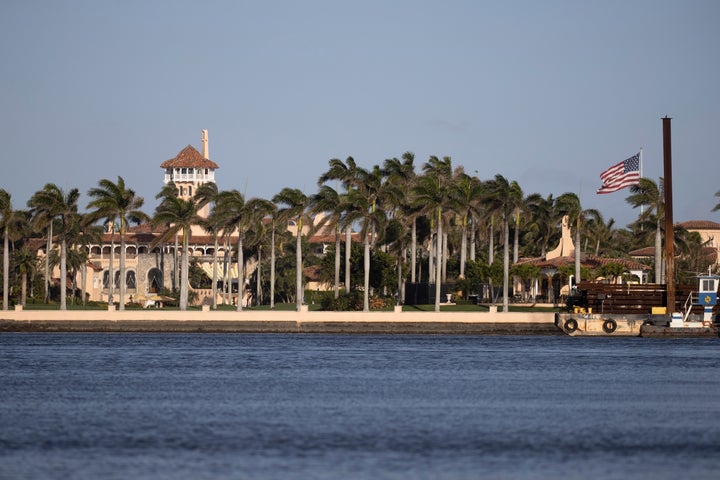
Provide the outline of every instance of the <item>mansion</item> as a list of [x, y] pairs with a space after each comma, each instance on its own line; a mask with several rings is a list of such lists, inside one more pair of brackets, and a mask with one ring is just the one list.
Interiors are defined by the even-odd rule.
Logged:
[[[119, 233], [113, 232], [111, 226], [103, 233], [101, 243], [90, 244], [84, 288], [88, 300], [102, 302], [132, 302], [149, 305], [168, 300], [160, 294], [163, 289], [179, 290], [181, 246], [180, 240], [156, 245], [156, 240], [164, 233], [164, 229], [144, 222], [143, 224], [129, 228], [125, 235], [125, 279], [120, 278], [119, 264], [121, 247]], [[215, 175], [218, 165], [209, 158], [208, 131], [203, 129], [201, 153], [189, 144], [174, 157], [163, 162], [160, 166], [164, 172], [164, 184], [173, 183], [177, 190], [177, 196], [186, 200], [192, 198], [200, 186], [209, 182], [215, 183]], [[220, 242], [217, 248], [217, 277], [219, 281], [226, 277], [233, 290], [225, 294], [218, 289], [216, 302], [236, 304], [238, 300], [237, 283], [239, 276], [236, 262], [232, 261], [234, 247], [238, 237], [231, 235], [227, 244]], [[213, 260], [215, 252], [215, 239], [199, 226], [193, 226], [188, 241], [189, 261], [201, 267], [209, 278], [213, 278]], [[212, 288], [198, 289], [189, 288], [198, 294], [197, 303], [212, 300]], [[319, 243], [322, 250], [327, 238], [333, 238], [324, 228], [320, 228], [311, 241]], [[250, 275], [257, 266], [257, 258], [245, 258], [246, 286]], [[200, 217], [207, 217], [211, 210], [207, 204], [198, 211]], [[306, 288], [325, 289], [329, 287], [310, 281]], [[119, 284], [123, 281], [125, 288], [125, 299], [120, 299]], [[243, 302], [247, 302], [248, 294], [243, 287]], [[288, 228], [294, 235], [296, 228], [292, 223]], [[44, 256], [44, 246], [39, 246], [39, 253]], [[322, 216], [318, 216], [315, 222], [322, 221]], [[60, 276], [56, 267], [55, 278]], [[224, 263], [225, 254], [230, 260]], [[82, 282], [80, 273], [77, 282]], [[110, 279], [111, 270], [114, 278]]]
[[[153, 227], [147, 222], [129, 229], [125, 236], [125, 278], [120, 278], [119, 264], [121, 247], [119, 234], [110, 227], [103, 233], [100, 243], [87, 245], [89, 256], [84, 276], [78, 272], [78, 290], [84, 290], [89, 301], [154, 304], [168, 299], [160, 295], [163, 289], [179, 290], [179, 280], [181, 247], [179, 240], [160, 244], [156, 242], [163, 232], [163, 228]], [[560, 243], [543, 257], [519, 259], [518, 264], [529, 264], [539, 268], [540, 278], [529, 283], [516, 278], [513, 287], [514, 294], [552, 302], [567, 291], [559, 273], [563, 268], [574, 264], [574, 247], [567, 219], [563, 219]], [[161, 163], [164, 174], [164, 184], [175, 184], [179, 198], [191, 199], [201, 185], [215, 182], [216, 170], [220, 167], [209, 158], [207, 130], [203, 130], [201, 152], [189, 145], [182, 149], [176, 156]], [[654, 252], [651, 247], [630, 253], [633, 259], [612, 259], [583, 254], [581, 258], [582, 265], [593, 270], [610, 262], [621, 263], [638, 283], [647, 283], [649, 258]], [[216, 252], [216, 240], [199, 226], [193, 226], [188, 242], [189, 261], [203, 269], [209, 278], [213, 278], [213, 259]], [[217, 249], [217, 279], [227, 278], [235, 291], [224, 294], [219, 289], [214, 302], [236, 304], [238, 300], [237, 283], [239, 277], [236, 262], [223, 262], [226, 256], [231, 259], [238, 238], [231, 238], [227, 246], [219, 242]], [[720, 265], [720, 224], [704, 221], [694, 221], [681, 224], [686, 229], [700, 234], [714, 263]], [[321, 226], [310, 240], [317, 253], [324, 253], [335, 237], [333, 230]], [[198, 303], [212, 301], [212, 288], [196, 290]], [[246, 258], [246, 281], [257, 266], [257, 258]], [[333, 286], [311, 281], [305, 287], [311, 290], [330, 290]], [[45, 245], [37, 243], [37, 251], [39, 256], [45, 256]], [[210, 206], [205, 206], [198, 213], [207, 218]], [[119, 298], [121, 281], [125, 287], [125, 298]], [[362, 241], [358, 233], [352, 233], [352, 242]], [[315, 218], [315, 225], [324, 223], [322, 214]], [[247, 302], [247, 294], [243, 285], [241, 301]], [[314, 268], [306, 268], [306, 276], [313, 277]], [[287, 228], [295, 235], [296, 226], [291, 222]], [[52, 276], [59, 279], [59, 267]], [[71, 287], [69, 279], [66, 286]]]

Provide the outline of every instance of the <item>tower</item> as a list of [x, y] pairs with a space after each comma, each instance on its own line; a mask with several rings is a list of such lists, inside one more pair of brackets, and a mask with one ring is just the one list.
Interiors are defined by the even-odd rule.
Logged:
[[[202, 154], [190, 145], [181, 150], [176, 157], [165, 161], [159, 166], [165, 170], [164, 181], [165, 185], [171, 182], [176, 186], [178, 197], [186, 200], [192, 198], [200, 185], [210, 182], [215, 183], [215, 170], [219, 168], [217, 164], [209, 159], [208, 136], [208, 130], [202, 130]], [[205, 206], [198, 212], [200, 216], [207, 217], [209, 213], [209, 206]]]

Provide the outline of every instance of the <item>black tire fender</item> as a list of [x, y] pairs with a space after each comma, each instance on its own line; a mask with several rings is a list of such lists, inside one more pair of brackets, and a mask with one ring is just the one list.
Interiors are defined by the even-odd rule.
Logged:
[[613, 319], [607, 319], [603, 324], [602, 328], [604, 332], [610, 334], [614, 332], [617, 328], [617, 322]]
[[574, 318], [570, 318], [564, 322], [564, 330], [569, 333], [572, 333], [576, 331], [578, 327], [578, 323], [577, 322]]

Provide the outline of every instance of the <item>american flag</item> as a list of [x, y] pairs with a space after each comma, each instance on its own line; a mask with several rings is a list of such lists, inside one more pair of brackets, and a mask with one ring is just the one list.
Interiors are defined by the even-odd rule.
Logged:
[[600, 174], [602, 185], [597, 191], [598, 194], [602, 194], [611, 193], [627, 187], [639, 183], [640, 175], [640, 155], [639, 153], [611, 167]]

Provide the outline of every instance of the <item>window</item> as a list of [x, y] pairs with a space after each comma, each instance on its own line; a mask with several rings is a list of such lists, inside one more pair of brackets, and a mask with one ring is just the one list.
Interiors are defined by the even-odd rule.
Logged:
[[158, 293], [163, 287], [163, 276], [162, 271], [156, 268], [152, 268], [147, 274], [148, 278], [148, 293]]
[[130, 289], [135, 289], [136, 287], [136, 278], [135, 271], [130, 270], [126, 272], [126, 287]]
[[192, 186], [188, 186], [188, 196], [192, 196], [193, 195], [192, 190]]

